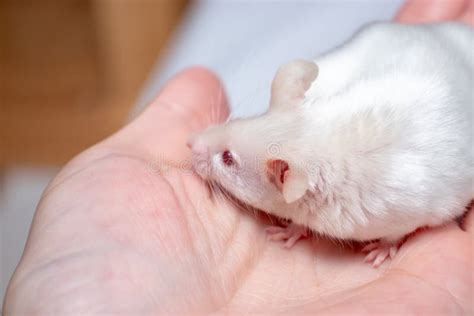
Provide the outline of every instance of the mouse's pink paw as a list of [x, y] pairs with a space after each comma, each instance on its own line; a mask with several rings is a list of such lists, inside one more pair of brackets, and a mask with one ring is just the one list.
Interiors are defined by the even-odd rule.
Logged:
[[306, 227], [301, 226], [290, 223], [287, 227], [273, 226], [269, 227], [265, 229], [267, 235], [267, 239], [274, 241], [286, 241], [283, 247], [290, 248], [300, 239], [304, 238], [308, 236], [308, 231]]
[[366, 245], [361, 251], [365, 253], [369, 253], [365, 256], [364, 262], [372, 263], [372, 267], [376, 268], [382, 264], [385, 260], [389, 258], [393, 259], [397, 253], [400, 245], [381, 241], [375, 241], [377, 242], [372, 242]]

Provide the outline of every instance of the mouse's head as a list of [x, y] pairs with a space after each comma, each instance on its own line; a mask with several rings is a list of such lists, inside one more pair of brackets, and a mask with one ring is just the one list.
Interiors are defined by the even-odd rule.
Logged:
[[301, 133], [304, 117], [304, 113], [293, 108], [304, 102], [304, 94], [311, 84], [317, 78], [318, 69], [315, 63], [297, 60], [285, 65], [280, 68], [272, 84], [272, 92], [271, 105], [268, 112], [260, 116], [247, 119], [234, 120], [218, 126], [212, 126], [190, 139], [189, 145], [193, 152], [193, 164], [195, 169], [203, 178], [217, 183], [227, 191], [240, 200], [255, 207], [268, 211], [272, 211], [285, 208], [286, 204], [294, 202], [304, 196], [309, 186], [309, 178], [304, 170], [304, 160], [296, 156], [294, 148], [300, 146], [295, 141]]

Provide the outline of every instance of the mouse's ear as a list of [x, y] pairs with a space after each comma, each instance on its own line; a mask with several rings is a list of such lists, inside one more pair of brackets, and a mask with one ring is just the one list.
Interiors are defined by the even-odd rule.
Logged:
[[270, 182], [274, 184], [276, 187], [282, 194], [287, 204], [294, 202], [304, 196], [306, 192], [309, 188], [309, 182], [306, 174], [291, 169], [286, 161], [277, 159], [267, 161], [267, 176]]
[[281, 66], [278, 70], [272, 83], [270, 107], [273, 108], [284, 106], [293, 106], [303, 100], [305, 92], [308, 90], [311, 84], [318, 77], [318, 67], [315, 62], [303, 60], [295, 60]]

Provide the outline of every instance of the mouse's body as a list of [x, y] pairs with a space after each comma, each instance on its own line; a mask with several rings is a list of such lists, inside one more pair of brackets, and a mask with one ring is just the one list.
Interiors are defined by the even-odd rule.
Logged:
[[[340, 170], [331, 182], [331, 191], [337, 203], [319, 203], [307, 226], [335, 237], [363, 240], [381, 238], [395, 240], [421, 226], [440, 224], [461, 214], [473, 195], [472, 187], [474, 178], [473, 151], [473, 89], [474, 61], [473, 54], [474, 34], [469, 27], [458, 24], [449, 24], [425, 26], [413, 26], [382, 24], [366, 28], [344, 47], [315, 61], [319, 67], [319, 76], [306, 93], [307, 107], [303, 117], [307, 117], [308, 125], [332, 125], [322, 130], [332, 131], [332, 135], [325, 136], [321, 144], [321, 132], [313, 128], [310, 135], [306, 132], [300, 147], [310, 146], [327, 157], [328, 168]], [[324, 221], [337, 222], [337, 225], [320, 225]], [[324, 213], [320, 208], [334, 208]], [[331, 156], [339, 157], [332, 161]], [[326, 151], [320, 147], [331, 149]]]
[[[212, 127], [196, 137], [192, 145], [195, 161], [206, 160], [210, 168], [199, 171], [203, 177], [212, 179], [243, 202], [330, 237], [364, 241], [378, 239], [390, 246], [419, 227], [440, 225], [460, 215], [474, 195], [473, 90], [474, 59], [473, 55], [474, 33], [470, 27], [454, 23], [419, 26], [388, 24], [375, 24], [365, 28], [346, 44], [313, 62], [295, 61], [280, 68], [272, 85], [272, 98], [269, 111], [259, 117], [229, 122], [221, 126]], [[390, 252], [386, 250], [371, 253], [379, 265]]]

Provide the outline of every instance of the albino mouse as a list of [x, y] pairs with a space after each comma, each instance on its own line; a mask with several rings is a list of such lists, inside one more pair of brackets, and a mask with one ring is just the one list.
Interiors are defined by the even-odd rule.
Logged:
[[474, 195], [473, 136], [473, 84], [474, 62], [472, 50], [474, 32], [469, 26], [451, 23], [414, 26], [380, 23], [365, 27], [346, 44], [313, 61], [293, 61], [281, 67], [274, 78], [269, 111], [261, 116], [230, 121], [222, 125], [210, 127], [190, 140], [196, 170], [204, 178], [212, 181], [243, 202], [269, 213], [293, 221], [289, 228], [269, 228], [275, 239], [285, 239], [290, 247], [303, 233], [305, 228], [335, 238], [374, 242], [367, 245], [367, 260], [377, 267], [388, 257], [394, 256], [403, 237], [420, 227], [440, 225], [462, 214]]

